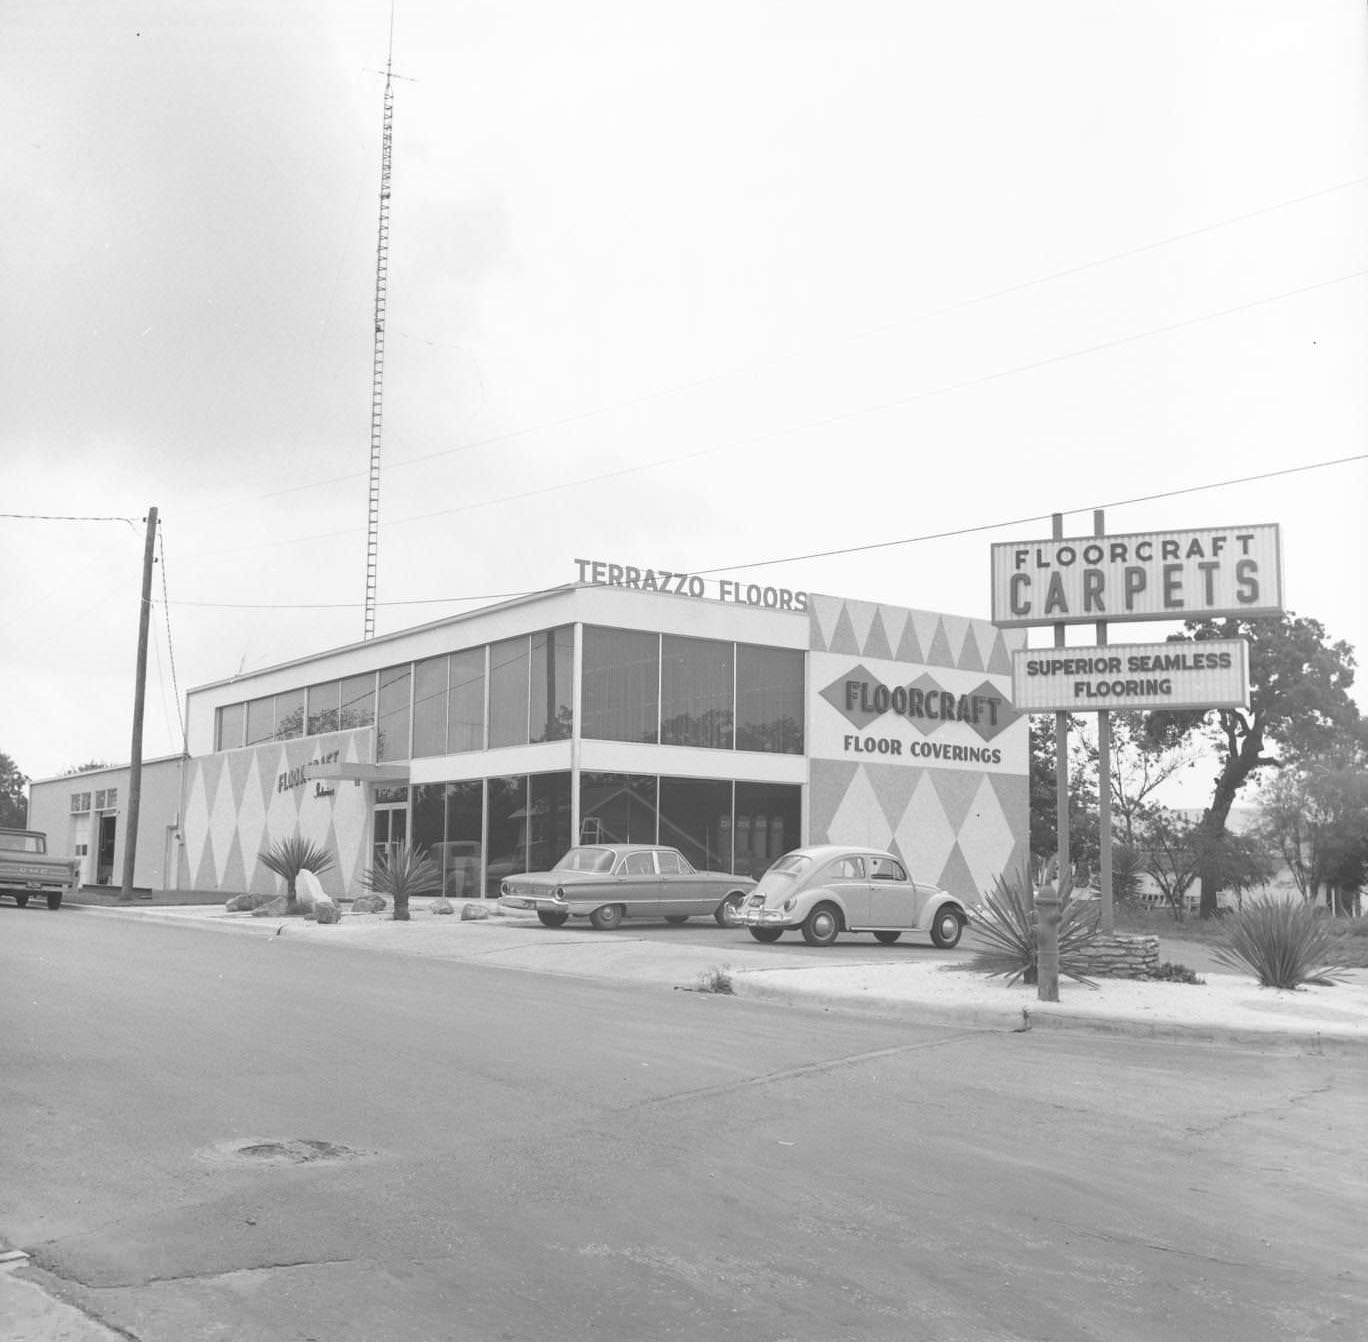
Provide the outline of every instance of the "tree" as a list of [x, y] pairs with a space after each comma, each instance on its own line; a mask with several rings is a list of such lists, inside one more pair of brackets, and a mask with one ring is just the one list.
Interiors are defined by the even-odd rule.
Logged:
[[93, 759], [84, 763], [69, 767], [63, 771], [63, 776], [67, 777], [89, 772], [98, 771], [110, 768], [117, 767], [112, 761]]
[[[1113, 815], [1121, 828], [1124, 844], [1134, 847], [1144, 821], [1154, 810], [1153, 795], [1181, 773], [1194, 767], [1201, 750], [1196, 743], [1188, 739], [1176, 740], [1149, 737], [1143, 713], [1114, 712], [1109, 714], [1110, 742], [1110, 787]], [[1100, 749], [1095, 735], [1090, 732], [1086, 738], [1089, 759], [1096, 766], [1100, 761]]]
[[[1058, 849], [1054, 715], [1033, 715], [1030, 724], [1030, 770], [1029, 775], [1030, 851], [1034, 878], [1040, 880], [1055, 857]], [[1082, 874], [1093, 869], [1098, 860], [1097, 792], [1077, 719], [1071, 719], [1069, 735], [1069, 831], [1070, 865], [1075, 870], [1074, 885], [1080, 888], [1088, 883]]]
[[1368, 875], [1368, 753], [1362, 741], [1368, 732], [1360, 731], [1360, 739], [1287, 769], [1270, 782], [1261, 795], [1261, 835], [1280, 853], [1305, 901], [1315, 904], [1323, 892], [1332, 913], [1352, 912]]
[[11, 828], [23, 828], [27, 825], [28, 805], [26, 793], [29, 778], [20, 771], [15, 763], [7, 754], [0, 752], [0, 827]]
[[1243, 785], [1262, 769], [1276, 768], [1330, 747], [1336, 740], [1357, 730], [1358, 710], [1348, 692], [1354, 681], [1355, 659], [1347, 642], [1327, 643], [1324, 627], [1317, 621], [1288, 613], [1271, 618], [1188, 621], [1183, 633], [1170, 636], [1169, 643], [1194, 643], [1214, 639], [1244, 638], [1249, 646], [1251, 701], [1249, 709], [1149, 713], [1145, 732], [1152, 742], [1175, 744], [1201, 731], [1215, 747], [1219, 766], [1211, 802], [1202, 819], [1200, 916], [1206, 919], [1215, 915], [1222, 876], [1221, 857], [1230, 809]]

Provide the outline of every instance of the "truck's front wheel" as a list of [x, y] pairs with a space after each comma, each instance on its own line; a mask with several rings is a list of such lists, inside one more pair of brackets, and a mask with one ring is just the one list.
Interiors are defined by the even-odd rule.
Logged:
[[21, 909], [26, 908], [29, 901], [29, 894], [26, 892], [15, 892], [14, 896], [16, 903]]
[[55, 910], [60, 909], [63, 897], [61, 892], [48, 893], [46, 897], [48, 910]]

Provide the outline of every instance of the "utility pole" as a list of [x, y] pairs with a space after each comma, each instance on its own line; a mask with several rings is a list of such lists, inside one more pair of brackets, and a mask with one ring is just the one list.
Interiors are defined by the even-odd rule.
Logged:
[[122, 887], [119, 899], [124, 902], [132, 900], [139, 820], [141, 786], [142, 744], [151, 592], [158, 510], [154, 505], [148, 510], [142, 579], [130, 764]]

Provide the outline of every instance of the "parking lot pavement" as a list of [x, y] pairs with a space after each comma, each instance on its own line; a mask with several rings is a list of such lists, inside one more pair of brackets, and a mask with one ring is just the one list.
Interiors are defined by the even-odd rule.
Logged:
[[1062, 980], [1058, 1003], [1040, 1001], [1035, 987], [990, 979], [970, 968], [971, 955], [903, 942], [893, 948], [846, 937], [837, 950], [808, 947], [796, 937], [761, 947], [738, 928], [685, 940], [649, 934], [645, 925], [598, 933], [586, 927], [544, 928], [532, 914], [499, 913], [473, 920], [431, 913], [429, 900], [413, 900], [411, 922], [395, 922], [389, 914], [347, 914], [336, 924], [225, 913], [222, 906], [80, 909], [79, 916], [114, 917], [176, 922], [214, 931], [448, 959], [545, 974], [632, 981], [828, 1009], [861, 1010], [971, 1027], [1009, 1030], [1070, 1028], [1194, 1042], [1220, 1041], [1272, 1048], [1368, 1054], [1368, 971], [1354, 971], [1347, 982], [1333, 987], [1311, 986], [1292, 992], [1260, 988], [1252, 977], [1204, 971], [1204, 984], [1102, 978], [1093, 986]]

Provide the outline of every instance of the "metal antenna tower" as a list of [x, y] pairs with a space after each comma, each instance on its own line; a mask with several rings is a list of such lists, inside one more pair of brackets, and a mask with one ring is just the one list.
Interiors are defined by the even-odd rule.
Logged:
[[383, 375], [387, 297], [392, 151], [393, 95], [392, 78], [393, 23], [395, 15], [391, 6], [389, 48], [385, 72], [382, 153], [374, 310], [374, 327], [365, 602], [363, 640], [374, 637], [378, 557], [379, 503], [383, 393]]

